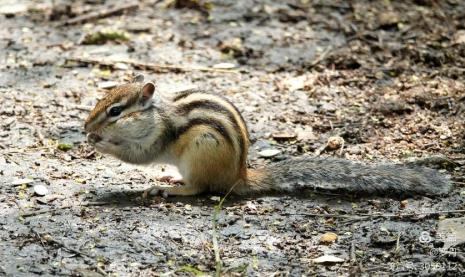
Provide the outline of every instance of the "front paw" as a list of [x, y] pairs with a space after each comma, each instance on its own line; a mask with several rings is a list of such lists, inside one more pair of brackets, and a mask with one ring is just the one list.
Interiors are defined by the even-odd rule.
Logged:
[[172, 187], [170, 186], [155, 185], [148, 189], [143, 192], [142, 198], [145, 199], [146, 199], [150, 196], [155, 196], [159, 195], [163, 197], [163, 198], [167, 198], [169, 195], [168, 190]]
[[157, 181], [166, 183], [174, 185], [183, 185], [185, 184], [181, 176], [176, 177], [174, 176], [164, 176], [156, 178]]

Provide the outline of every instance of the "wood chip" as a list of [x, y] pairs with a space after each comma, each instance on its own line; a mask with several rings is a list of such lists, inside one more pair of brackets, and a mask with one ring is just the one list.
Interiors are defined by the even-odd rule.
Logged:
[[344, 260], [340, 258], [330, 255], [323, 255], [323, 256], [313, 259], [312, 261], [316, 263], [339, 263], [344, 262]]
[[277, 133], [272, 135], [274, 140], [281, 141], [286, 141], [296, 139], [297, 135], [294, 133], [280, 132], [282, 133]]
[[232, 63], [218, 63], [213, 66], [213, 68], [220, 69], [232, 69], [236, 68], [236, 65]]
[[26, 184], [29, 184], [35, 181], [32, 179], [24, 178], [26, 179], [18, 179], [12, 182], [11, 184], [15, 186]]

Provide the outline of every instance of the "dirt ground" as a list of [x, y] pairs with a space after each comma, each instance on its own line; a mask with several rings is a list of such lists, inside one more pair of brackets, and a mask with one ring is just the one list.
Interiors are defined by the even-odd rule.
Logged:
[[[89, 276], [129, 276], [214, 275], [219, 266], [214, 253], [219, 253], [222, 275], [271, 276], [345, 276], [349, 275], [458, 276], [465, 273], [464, 225], [447, 233], [446, 222], [464, 222], [465, 198], [465, 0], [367, 1], [296, 1], [144, 1], [109, 16], [79, 19], [109, 6], [127, 5], [127, 1], [7, 1], [0, 3], [0, 276], [60, 275]], [[260, 165], [301, 155], [338, 156], [365, 163], [411, 162], [437, 168], [452, 176], [454, 190], [445, 198], [418, 197], [399, 199], [304, 192], [298, 196], [279, 195], [250, 198], [228, 197], [215, 221], [214, 217], [219, 195], [161, 198], [142, 201], [140, 192], [149, 187], [161, 169], [134, 167], [95, 152], [85, 141], [83, 123], [91, 107], [107, 88], [128, 80], [133, 73], [143, 73], [158, 84], [160, 91], [170, 93], [194, 86], [228, 97], [245, 116], [254, 143], [250, 152], [250, 165]], [[329, 138], [335, 136], [344, 138], [343, 147], [333, 150], [325, 148]], [[273, 157], [264, 158], [258, 153], [265, 149], [278, 150]], [[218, 240], [218, 249], [213, 245], [213, 234]]]

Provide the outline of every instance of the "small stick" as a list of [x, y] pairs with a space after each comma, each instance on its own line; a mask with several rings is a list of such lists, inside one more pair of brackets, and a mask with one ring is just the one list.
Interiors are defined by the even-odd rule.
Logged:
[[332, 47], [330, 46], [326, 48], [315, 60], [310, 63], [310, 67], [314, 67], [315, 66], [325, 59], [326, 57], [332, 49]]
[[40, 233], [33, 228], [31, 228], [31, 231], [41, 240], [41, 244], [44, 241], [53, 243], [71, 252], [82, 257], [94, 258], [93, 257], [93, 256], [89, 254], [82, 252], [74, 248], [68, 246], [64, 243], [53, 238], [49, 235], [44, 235]]
[[352, 263], [356, 262], [355, 246], [355, 244], [354, 240], [351, 241], [350, 254], [350, 260]]
[[109, 274], [104, 271], [101, 267], [97, 265], [96, 268], [98, 272], [104, 276], [109, 276]]
[[235, 70], [219, 69], [209, 67], [195, 66], [187, 67], [183, 66], [169, 65], [164, 65], [151, 63], [147, 63], [131, 60], [112, 60], [94, 59], [88, 58], [70, 57], [65, 60], [81, 63], [90, 64], [94, 64], [113, 68], [116, 63], [125, 63], [131, 65], [137, 69], [147, 70], [151, 70], [157, 73], [164, 73], [168, 71], [177, 72], [184, 72], [197, 71], [208, 72], [229, 73], [233, 73], [238, 74], [239, 72]]
[[92, 12], [67, 20], [59, 24], [59, 26], [66, 26], [84, 23], [87, 22], [103, 18], [115, 15], [120, 14], [125, 11], [134, 10], [138, 8], [139, 7], [137, 3], [129, 3], [131, 4], [127, 4], [110, 8], [106, 7], [103, 9], [99, 11]]
[[220, 214], [222, 207], [223, 204], [227, 197], [231, 194], [233, 190], [239, 183], [240, 182], [236, 182], [230, 189], [223, 198], [221, 198], [218, 204], [214, 207], [214, 211], [212, 221], [212, 241], [215, 259], [215, 276], [218, 277], [222, 276], [222, 271], [223, 263], [221, 259], [218, 240], [218, 235], [217, 231], [218, 227], [218, 218]]
[[72, 108], [76, 108], [75, 109], [89, 112], [91, 111], [93, 107], [91, 106], [76, 104], [69, 104], [64, 107]]
[[76, 207], [80, 207], [97, 206], [101, 206], [109, 204], [113, 204], [112, 203], [104, 202], [88, 202], [78, 205], [67, 205], [55, 208], [45, 209], [41, 209], [33, 211], [27, 211], [19, 215], [25, 218], [26, 217], [34, 216], [46, 213], [49, 213], [57, 211], [71, 208]]
[[[42, 245], [44, 245], [44, 241], [51, 243], [53, 243], [62, 248], [66, 249], [66, 250], [82, 257], [86, 260], [90, 262], [93, 262], [95, 257], [91, 254], [86, 253], [79, 250], [75, 248], [68, 246], [63, 242], [53, 238], [51, 235], [45, 235], [40, 233], [36, 230], [34, 228], [30, 228], [33, 233], [38, 237]], [[95, 265], [97, 272], [98, 272], [104, 276], [109, 276], [99, 265]]]
[[399, 254], [400, 248], [400, 242], [401, 232], [399, 232], [397, 237], [396, 244], [395, 253], [396, 255]]
[[285, 213], [281, 214], [287, 216], [292, 215], [296, 215], [314, 217], [321, 217], [325, 218], [329, 217], [358, 219], [371, 218], [383, 217], [387, 218], [402, 217], [414, 217], [420, 215], [433, 215], [446, 214], [461, 213], [465, 213], [464, 209], [460, 210], [451, 210], [431, 212], [412, 213], [398, 214], [369, 214], [365, 213], [355, 214], [330, 214], [308, 213]]

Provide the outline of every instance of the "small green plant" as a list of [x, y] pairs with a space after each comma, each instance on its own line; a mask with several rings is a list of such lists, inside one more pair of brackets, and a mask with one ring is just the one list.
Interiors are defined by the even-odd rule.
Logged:
[[125, 41], [129, 40], [129, 36], [126, 32], [117, 30], [106, 29], [95, 32], [87, 34], [82, 41], [82, 44], [88, 45], [97, 44], [104, 44], [109, 41]]
[[233, 185], [226, 195], [222, 198], [220, 198], [220, 200], [216, 206], [215, 205], [214, 210], [212, 222], [212, 240], [213, 248], [215, 256], [215, 275], [216, 277], [220, 277], [221, 276], [223, 264], [221, 258], [219, 248], [218, 239], [218, 235], [217, 231], [218, 227], [218, 218], [222, 208], [222, 206], [225, 200], [229, 195], [237, 184], [237, 183]]

